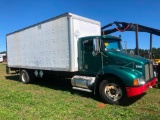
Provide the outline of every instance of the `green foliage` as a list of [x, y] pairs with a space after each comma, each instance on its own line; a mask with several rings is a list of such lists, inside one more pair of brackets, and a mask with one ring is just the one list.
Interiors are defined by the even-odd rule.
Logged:
[[[139, 52], [140, 56], [147, 58], [149, 57], [149, 50], [147, 49], [139, 49]], [[155, 59], [160, 59], [160, 48], [152, 48], [152, 52], [154, 55]], [[130, 52], [132, 50], [135, 52], [137, 50], [133, 49], [135, 50], [131, 49], [127, 49], [127, 52]], [[152, 56], [152, 58], [153, 58], [153, 57]]]
[[156, 88], [151, 88], [153, 89], [148, 90], [147, 94], [143, 94], [142, 96], [136, 97], [131, 99], [129, 103], [125, 106], [120, 106], [105, 104], [101, 103], [100, 99], [96, 97], [89, 93], [77, 91], [71, 89], [70, 80], [68, 79], [63, 79], [59, 78], [48, 80], [46, 79], [37, 81], [32, 84], [23, 84], [17, 80], [19, 79], [17, 74], [12, 73], [8, 75], [5, 74], [5, 65], [0, 62], [0, 83], [1, 87], [0, 92], [0, 120], [33, 120], [31, 119], [40, 120], [139, 120], [156, 120], [160, 119], [160, 89]]
[[3, 54], [7, 52], [5, 51], [1, 52], [0, 53], [1, 54]]
[[154, 53], [156, 59], [160, 59], [160, 48], [155, 49], [157, 48], [152, 48], [152, 52]]

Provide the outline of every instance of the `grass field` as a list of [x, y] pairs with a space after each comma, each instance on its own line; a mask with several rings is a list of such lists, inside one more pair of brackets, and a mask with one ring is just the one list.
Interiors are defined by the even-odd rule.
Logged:
[[126, 106], [121, 106], [105, 104], [101, 103], [100, 99], [89, 93], [72, 90], [71, 85], [69, 79], [59, 78], [47, 80], [41, 80], [37, 81], [32, 84], [28, 84], [26, 85], [21, 83], [18, 79], [19, 79], [18, 75], [13, 73], [8, 75], [5, 74], [5, 64], [0, 63], [0, 120], [15, 120], [19, 119], [28, 120], [111, 120], [109, 119], [116, 120], [156, 120], [160, 119], [160, 90], [156, 87], [151, 89], [147, 91], [147, 93], [135, 98], [130, 99], [129, 103], [126, 104]]

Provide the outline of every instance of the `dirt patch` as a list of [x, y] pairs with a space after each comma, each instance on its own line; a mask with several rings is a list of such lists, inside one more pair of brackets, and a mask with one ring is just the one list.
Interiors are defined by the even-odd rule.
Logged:
[[103, 108], [107, 105], [103, 103], [102, 103], [98, 103], [97, 107], [99, 108]]

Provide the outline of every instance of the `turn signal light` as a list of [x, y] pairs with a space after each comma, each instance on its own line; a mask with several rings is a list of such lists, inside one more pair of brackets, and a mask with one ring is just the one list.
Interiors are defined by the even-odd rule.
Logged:
[[135, 79], [133, 83], [134, 86], [138, 86], [139, 84], [139, 83], [138, 79]]

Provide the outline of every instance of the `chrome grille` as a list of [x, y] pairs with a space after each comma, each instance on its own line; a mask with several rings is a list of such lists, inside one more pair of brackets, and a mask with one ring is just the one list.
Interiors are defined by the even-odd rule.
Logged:
[[152, 63], [148, 63], [150, 64], [146, 64], [145, 67], [145, 80], [147, 81], [154, 77], [154, 72]]
[[145, 80], [148, 81], [149, 79], [149, 65], [147, 63], [145, 66]]
[[153, 66], [151, 63], [149, 69], [150, 67], [150, 78], [153, 78], [154, 77], [154, 73]]

